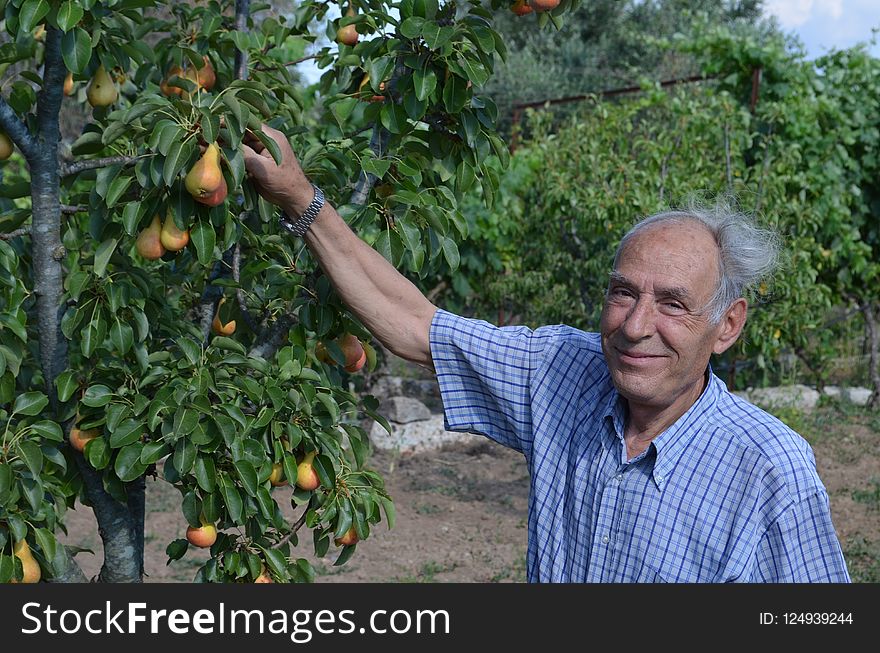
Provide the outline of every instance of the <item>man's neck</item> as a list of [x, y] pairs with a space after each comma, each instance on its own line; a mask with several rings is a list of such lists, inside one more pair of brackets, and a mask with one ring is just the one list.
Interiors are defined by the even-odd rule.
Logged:
[[709, 376], [707, 371], [702, 383], [697, 383], [684, 393], [674, 402], [668, 406], [660, 408], [656, 406], [640, 404], [627, 400], [627, 416], [625, 426], [624, 437], [627, 448], [628, 459], [635, 457], [647, 448], [653, 440], [686, 413], [699, 398], [707, 385]]

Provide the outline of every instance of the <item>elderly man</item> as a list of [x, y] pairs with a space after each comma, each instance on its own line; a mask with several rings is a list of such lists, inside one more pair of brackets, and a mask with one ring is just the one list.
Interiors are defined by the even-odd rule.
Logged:
[[284, 155], [281, 167], [259, 146], [244, 151], [247, 171], [266, 199], [282, 206], [347, 305], [388, 349], [401, 357], [437, 371], [448, 429], [481, 433], [524, 454], [530, 471], [528, 577], [531, 582], [842, 582], [850, 580], [830, 516], [828, 495], [818, 476], [810, 445], [780, 421], [730, 393], [709, 367], [710, 356], [726, 351], [739, 337], [748, 313], [742, 291], [774, 266], [776, 251], [773, 241], [738, 215], [698, 211], [665, 213], [645, 219], [624, 236], [615, 259], [598, 335], [565, 326], [499, 328], [437, 309], [379, 254], [358, 238], [306, 178], [283, 134], [267, 128]]

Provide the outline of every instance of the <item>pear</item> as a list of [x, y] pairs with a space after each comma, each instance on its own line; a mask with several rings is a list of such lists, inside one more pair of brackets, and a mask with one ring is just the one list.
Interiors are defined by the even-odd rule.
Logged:
[[532, 8], [526, 0], [518, 0], [511, 6], [511, 11], [518, 16], [523, 16], [533, 12]]
[[68, 72], [63, 85], [63, 91], [66, 96], [72, 95], [74, 91], [74, 83], [73, 76], [72, 72]]
[[263, 566], [259, 575], [254, 581], [255, 584], [266, 584], [275, 583], [271, 576], [267, 569]]
[[334, 539], [334, 541], [337, 546], [350, 545], [356, 544], [359, 540], [357, 535], [356, 530], [353, 525], [344, 533], [342, 537]]
[[315, 355], [317, 359], [321, 362], [329, 364], [334, 364], [334, 362], [328, 351], [326, 347], [322, 342], [317, 342], [315, 348]]
[[343, 337], [340, 347], [345, 355], [346, 359], [344, 368], [347, 372], [352, 373], [359, 371], [364, 365], [366, 361], [366, 353], [361, 343], [356, 336], [346, 333]]
[[556, 8], [560, 4], [560, 0], [529, 0], [529, 5], [533, 8], [535, 12], [542, 12], [549, 11]]
[[[354, 24], [350, 24], [337, 29], [337, 42], [349, 46], [354, 46], [357, 42], [359, 38], [359, 35]], [[353, 17], [357, 15], [355, 10], [352, 4], [349, 4], [349, 7], [346, 13], [346, 17]]]
[[[358, 92], [361, 100], [365, 100], [371, 102], [381, 102], [386, 99], [384, 95], [377, 95], [365, 96], [362, 94], [372, 92], [370, 85], [370, 80], [369, 74], [366, 74], [360, 84], [359, 83]], [[380, 92], [385, 90], [385, 82], [381, 81], [379, 87]]]
[[161, 232], [162, 228], [159, 215], [155, 215], [150, 225], [139, 233], [136, 242], [136, 249], [140, 255], [149, 260], [154, 260], [158, 259], [164, 255], [165, 249], [161, 241]]
[[206, 151], [187, 174], [185, 178], [185, 186], [190, 194], [198, 200], [212, 195], [220, 187], [224, 180], [220, 164], [220, 149], [214, 142], [207, 146]]
[[297, 465], [297, 473], [296, 484], [300, 489], [307, 490], [313, 490], [317, 488], [319, 484], [319, 480], [316, 472], [312, 464], [317, 452], [313, 451], [306, 454], [303, 460]]
[[189, 241], [189, 230], [180, 230], [177, 226], [171, 213], [169, 212], [166, 217], [161, 229], [160, 238], [161, 245], [168, 251], [176, 252], [184, 248]]
[[87, 98], [89, 103], [94, 107], [102, 107], [111, 105], [118, 99], [118, 92], [112, 79], [105, 69], [101, 64], [87, 87]]
[[21, 582], [26, 583], [36, 583], [40, 581], [41, 577], [41, 569], [38, 562], [34, 558], [30, 548], [26, 540], [20, 540], [13, 545], [13, 553], [21, 562], [23, 569], [23, 577]]
[[180, 96], [183, 94], [184, 90], [178, 87], [169, 85], [168, 81], [171, 77], [176, 76], [183, 77], [183, 71], [179, 66], [175, 65], [168, 69], [165, 79], [164, 78], [160, 84], [160, 90], [165, 96], [169, 97], [173, 95]]
[[205, 90], [209, 91], [213, 88], [216, 82], [216, 73], [210, 61], [207, 56], [203, 56], [204, 66], [200, 69], [198, 69], [195, 82]]
[[87, 443], [99, 436], [101, 432], [99, 429], [81, 430], [75, 427], [70, 430], [69, 441], [71, 445], [76, 451], [83, 452]]
[[204, 518], [204, 516], [200, 516], [201, 527], [196, 527], [188, 526], [186, 533], [186, 539], [193, 545], [200, 548], [207, 548], [213, 545], [217, 538], [217, 530], [215, 526]]
[[226, 336], [230, 336], [235, 332], [236, 326], [236, 321], [232, 320], [224, 325], [220, 318], [220, 307], [226, 302], [225, 297], [220, 299], [212, 324], [212, 330], [215, 335]]
[[275, 487], [285, 486], [289, 483], [284, 477], [283, 467], [281, 463], [274, 463], [269, 478], [270, 484]]
[[0, 161], [8, 159], [11, 155], [13, 151], [13, 144], [10, 138], [4, 131], [0, 130]]
[[221, 180], [221, 185], [212, 193], [204, 197], [194, 197], [195, 201], [205, 205], [213, 207], [223, 203], [228, 195], [228, 188], [225, 179]]

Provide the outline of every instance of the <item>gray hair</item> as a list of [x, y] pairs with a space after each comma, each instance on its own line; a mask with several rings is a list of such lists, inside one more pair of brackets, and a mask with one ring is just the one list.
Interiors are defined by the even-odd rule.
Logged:
[[720, 198], [712, 208], [692, 203], [687, 208], [658, 213], [642, 219], [628, 231], [622, 239], [615, 254], [614, 265], [616, 269], [620, 255], [625, 246], [635, 235], [652, 226], [664, 223], [680, 223], [691, 221], [701, 224], [709, 230], [718, 246], [719, 282], [717, 289], [703, 310], [712, 324], [718, 324], [731, 304], [762, 279], [775, 271], [779, 260], [780, 240], [776, 232], [758, 227], [751, 216], [734, 210], [726, 200]]

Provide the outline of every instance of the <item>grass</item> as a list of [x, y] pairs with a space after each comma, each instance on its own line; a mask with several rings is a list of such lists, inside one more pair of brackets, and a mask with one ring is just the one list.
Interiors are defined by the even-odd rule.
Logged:
[[439, 582], [436, 577], [437, 574], [449, 572], [457, 568], [458, 564], [454, 562], [443, 564], [433, 561], [428, 561], [422, 565], [420, 569], [415, 575], [411, 575], [396, 577], [392, 582], [405, 583], [434, 583]]
[[870, 541], [863, 537], [850, 543], [844, 550], [844, 555], [847, 561], [850, 575], [853, 582], [862, 583], [880, 583], [880, 542]]
[[852, 496], [853, 500], [866, 505], [873, 510], [880, 510], [880, 479], [872, 478], [869, 482], [870, 488], [866, 490], [852, 490]]
[[507, 580], [517, 583], [522, 583], [526, 582], [526, 562], [525, 553], [514, 561], [513, 565], [506, 565], [497, 573], [490, 577], [489, 582], [496, 583]]

